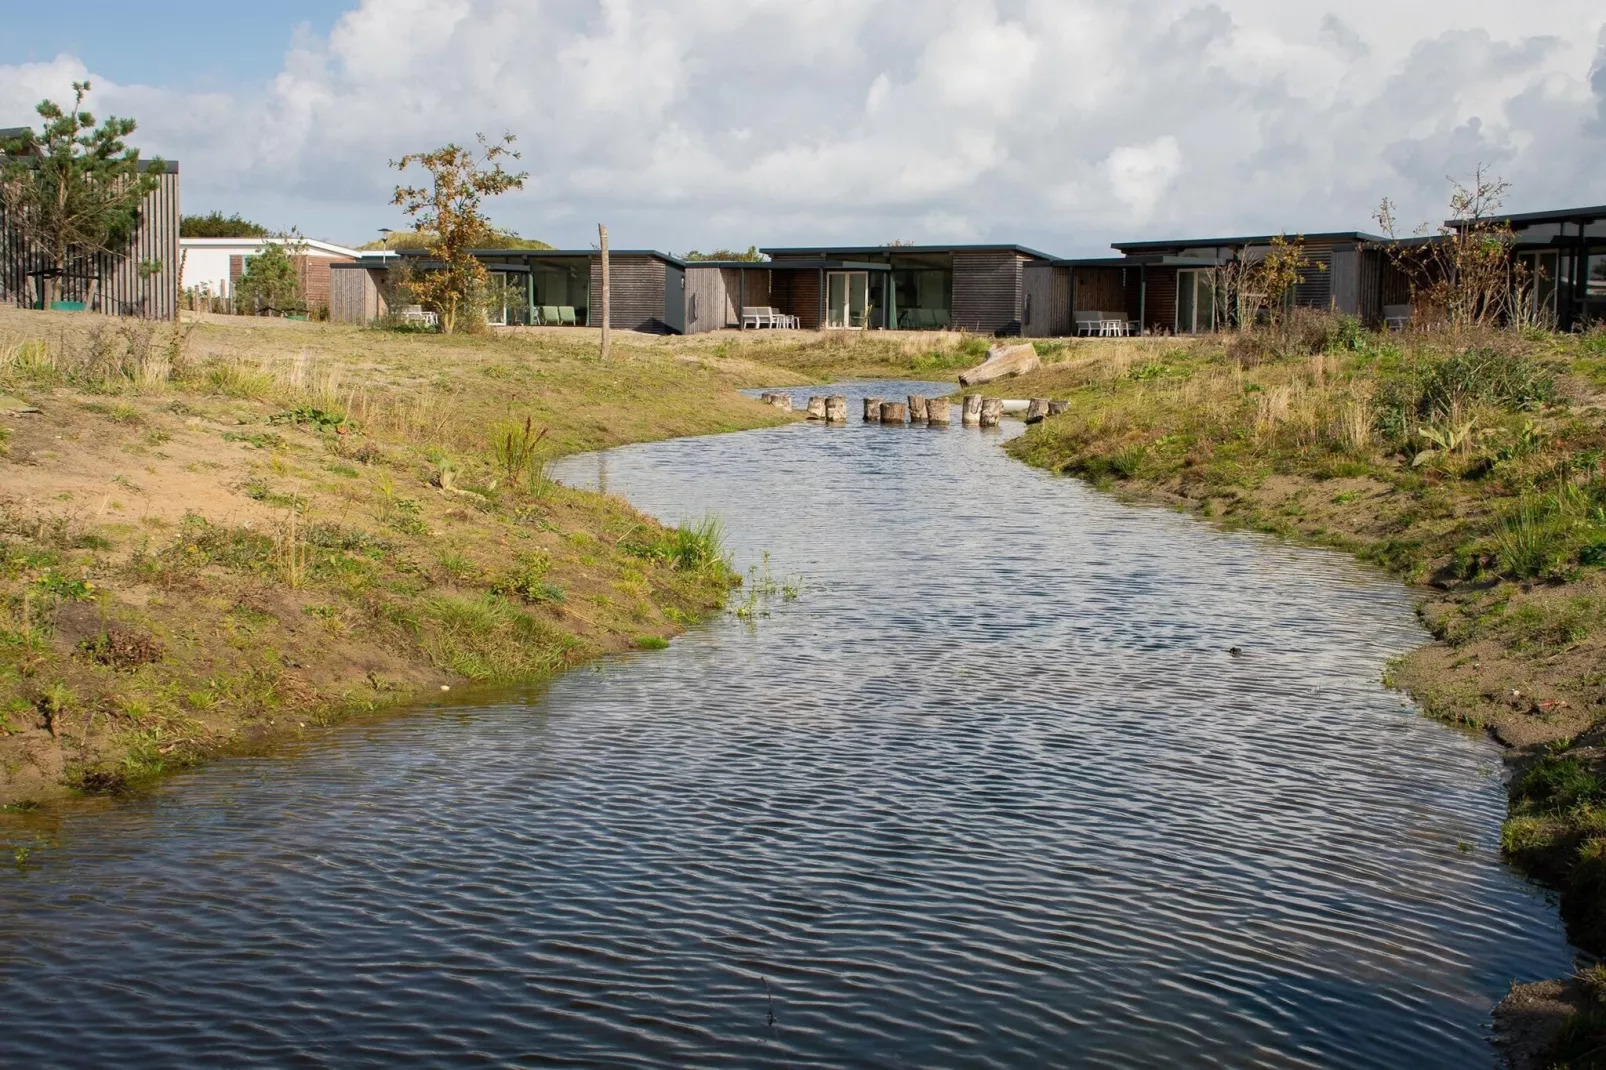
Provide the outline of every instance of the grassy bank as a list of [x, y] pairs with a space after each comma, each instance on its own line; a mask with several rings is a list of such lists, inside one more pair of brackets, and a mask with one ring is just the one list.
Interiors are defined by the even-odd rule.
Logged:
[[604, 652], [651, 647], [724, 602], [729, 583], [715, 526], [668, 531], [614, 498], [566, 489], [546, 478], [546, 463], [562, 454], [630, 442], [764, 426], [789, 419], [737, 393], [738, 388], [801, 381], [851, 363], [870, 369], [954, 345], [936, 338], [902, 351], [794, 335], [686, 340], [616, 335], [614, 361], [597, 361], [595, 331], [535, 331], [465, 339], [236, 318], [159, 325], [0, 309], [0, 805], [18, 807], [80, 791], [118, 791], [208, 756], [263, 748], [349, 716], [466, 682], [530, 681]]
[[1538, 333], [1378, 335], [1339, 319], [1313, 316], [1277, 330], [1196, 342], [1074, 343], [1037, 374], [996, 385], [996, 395], [1068, 397], [1072, 406], [1009, 446], [1020, 459], [1132, 496], [1174, 504], [1230, 526], [1269, 532], [1351, 552], [1420, 586], [1422, 617], [1437, 641], [1392, 665], [1389, 677], [1436, 717], [1486, 729], [1509, 746], [1515, 766], [1503, 850], [1515, 865], [1561, 889], [1563, 913], [1574, 941], [1594, 953], [1606, 952], [1606, 597], [1606, 482], [1600, 471], [1606, 436], [1600, 395], [1606, 383], [1606, 333], [1567, 337]]

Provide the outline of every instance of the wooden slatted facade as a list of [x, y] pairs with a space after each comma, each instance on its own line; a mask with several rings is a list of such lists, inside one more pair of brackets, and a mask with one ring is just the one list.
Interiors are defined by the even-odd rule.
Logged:
[[1022, 334], [1027, 337], [1053, 337], [1068, 334], [1072, 330], [1070, 271], [1047, 263], [1035, 262], [1026, 265], [1023, 270], [1023, 286], [1025, 297], [1022, 318]]
[[1129, 314], [1136, 318], [1141, 311], [1143, 330], [1147, 333], [1173, 333], [1176, 326], [1177, 298], [1177, 269], [1150, 268], [1139, 271], [1127, 271], [1129, 289], [1133, 295], [1128, 304]]
[[1034, 259], [1012, 250], [961, 251], [953, 253], [953, 325], [959, 329], [988, 334], [1020, 331], [1024, 303], [1023, 272], [1026, 264]]
[[386, 295], [388, 270], [350, 261], [331, 264], [329, 313], [331, 322], [355, 324], [368, 324], [387, 317], [390, 311]]
[[[611, 324], [613, 328], [657, 333], [668, 329], [665, 320], [666, 296], [666, 261], [655, 256], [636, 254], [610, 254]], [[601, 326], [601, 257], [592, 257], [590, 279], [592, 299], [588, 317], [590, 325]]]
[[738, 325], [742, 271], [738, 269], [719, 267], [701, 267], [691, 263], [686, 269], [686, 299], [685, 334], [704, 333]]
[[[986, 334], [1020, 333], [1025, 305], [1025, 270], [1028, 264], [1047, 263], [1051, 258], [1021, 246], [994, 246], [876, 246], [764, 249], [775, 262], [821, 260], [889, 266], [895, 286], [899, 277], [909, 272], [946, 276], [947, 281], [941, 288], [948, 296], [948, 306], [938, 312], [950, 327]], [[811, 286], [815, 297], [812, 307], [801, 292], [792, 296], [786, 310], [801, 317], [804, 328], [819, 328], [821, 316], [818, 300], [819, 280], [817, 275], [811, 284], [803, 279], [807, 272], [796, 272], [798, 278], [784, 284], [794, 289]], [[912, 307], [904, 297], [897, 302], [900, 316]], [[878, 314], [872, 315], [871, 326], [880, 326]], [[781, 273], [777, 272], [774, 285], [781, 286]]]
[[[101, 254], [93, 257], [83, 274], [91, 277], [75, 277], [63, 280], [61, 300], [82, 301], [89, 310], [115, 315], [168, 320], [176, 315], [181, 266], [179, 240], [180, 208], [180, 184], [178, 162], [165, 160], [157, 188], [147, 196], [141, 206], [139, 226], [128, 248], [117, 254]], [[48, 263], [42, 256], [25, 249], [18, 235], [6, 224], [0, 208], [0, 299], [20, 307], [37, 307], [43, 298], [40, 273]]]
[[820, 273], [812, 270], [772, 272], [770, 280], [771, 298], [770, 303], [785, 313], [798, 317], [800, 329], [817, 330], [823, 326], [822, 313], [822, 295]]

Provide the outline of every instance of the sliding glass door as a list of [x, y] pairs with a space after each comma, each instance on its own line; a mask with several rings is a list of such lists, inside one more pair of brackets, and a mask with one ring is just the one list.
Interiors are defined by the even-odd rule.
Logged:
[[1213, 331], [1216, 326], [1216, 272], [1211, 269], [1179, 269], [1177, 275], [1176, 334], [1195, 334]]
[[1517, 319], [1524, 322], [1554, 330], [1559, 321], [1558, 297], [1561, 259], [1556, 251], [1541, 251], [1521, 254], [1519, 258], [1523, 271]]
[[869, 282], [868, 272], [858, 271], [833, 271], [826, 273], [827, 293], [825, 327], [833, 329], [862, 329], [866, 326]]

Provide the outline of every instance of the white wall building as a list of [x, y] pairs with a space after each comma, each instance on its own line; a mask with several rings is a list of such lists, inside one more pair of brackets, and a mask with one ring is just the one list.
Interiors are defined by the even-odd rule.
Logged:
[[[233, 257], [250, 257], [258, 254], [273, 238], [180, 238], [180, 250], [183, 266], [181, 285], [185, 291], [204, 287], [211, 296], [228, 297], [231, 293], [231, 265]], [[300, 239], [296, 244], [303, 247], [306, 257], [331, 260], [353, 260], [366, 255], [357, 250], [314, 239]]]

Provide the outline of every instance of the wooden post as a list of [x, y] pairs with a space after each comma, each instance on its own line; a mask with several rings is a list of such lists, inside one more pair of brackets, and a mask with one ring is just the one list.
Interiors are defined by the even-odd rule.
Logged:
[[946, 397], [929, 399], [926, 403], [926, 416], [930, 426], [948, 426], [951, 420], [950, 409], [950, 400]]
[[605, 361], [611, 357], [611, 306], [609, 244], [607, 225], [599, 224], [601, 295], [601, 358]]
[[864, 397], [863, 402], [863, 422], [880, 422], [880, 407], [882, 399], [876, 397]]
[[825, 404], [825, 418], [828, 423], [846, 423], [846, 396], [834, 395], [826, 397]]
[[974, 425], [980, 422], [983, 400], [980, 395], [964, 395], [962, 403], [962, 425]]
[[812, 396], [808, 399], [807, 408], [807, 418], [813, 420], [824, 420], [826, 416], [826, 400], [824, 396]]
[[1027, 424], [1033, 424], [1041, 422], [1049, 413], [1049, 403], [1047, 399], [1035, 398], [1030, 400], [1024, 419]]
[[980, 408], [979, 419], [980, 427], [998, 427], [1003, 411], [1003, 399], [992, 398], [982, 399]]
[[923, 422], [927, 419], [926, 407], [927, 403], [923, 396], [911, 393], [907, 398], [909, 416], [912, 421]]
[[1059, 415], [1067, 411], [1070, 404], [1068, 400], [1050, 400], [1048, 403], [1048, 415], [1051, 416]]
[[880, 422], [884, 424], [895, 424], [902, 425], [907, 422], [908, 412], [906, 404], [897, 402], [883, 402], [880, 406]]

